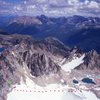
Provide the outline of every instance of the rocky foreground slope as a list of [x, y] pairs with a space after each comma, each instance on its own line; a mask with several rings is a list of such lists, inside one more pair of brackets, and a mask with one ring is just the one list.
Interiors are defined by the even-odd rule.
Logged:
[[[10, 88], [16, 84], [20, 84], [21, 79], [22, 80], [26, 83], [26, 79], [25, 75], [26, 75], [34, 82], [38, 85], [41, 86], [45, 86], [46, 84], [50, 84], [57, 83], [72, 86], [73, 79], [76, 77], [77, 80], [80, 80], [80, 77], [83, 78], [90, 74], [92, 78], [94, 78], [96, 85], [91, 85], [92, 86], [92, 90], [90, 91], [94, 91], [93, 87], [98, 87], [100, 83], [100, 81], [98, 82], [97, 82], [95, 77], [99, 75], [100, 67], [100, 55], [95, 51], [91, 51], [88, 53], [83, 53], [82, 50], [76, 47], [72, 48], [70, 48], [65, 45], [60, 41], [57, 39], [51, 37], [43, 40], [36, 40], [29, 36], [14, 34], [16, 35], [0, 35], [0, 48], [3, 48], [4, 50], [0, 52], [0, 100], [7, 100], [7, 94], [11, 91]], [[74, 65], [68, 63], [74, 62], [73, 61], [81, 58], [81, 56], [85, 57], [81, 60], [84, 60], [78, 64]], [[95, 90], [96, 96], [100, 98], [99, 94], [100, 90]], [[63, 67], [69, 67], [70, 71], [64, 70], [63, 71]], [[86, 85], [89, 88], [90, 85]], [[73, 69], [70, 67], [73, 66]], [[63, 82], [60, 80], [63, 79]], [[69, 64], [69, 66], [66, 65]], [[27, 71], [26, 72], [26, 73], [23, 72]], [[97, 93], [96, 93], [97, 91], [99, 92]], [[87, 72], [89, 71], [90, 73]], [[47, 76], [47, 80], [46, 78]]]

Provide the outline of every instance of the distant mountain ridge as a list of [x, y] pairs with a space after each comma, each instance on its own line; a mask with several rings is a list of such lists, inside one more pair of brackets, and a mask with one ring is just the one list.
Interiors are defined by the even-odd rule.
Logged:
[[31, 35], [36, 38], [43, 39], [47, 37], [53, 37], [57, 38], [62, 41], [67, 45], [71, 46], [72, 48], [75, 45], [77, 45], [81, 47], [85, 52], [89, 51], [93, 49], [98, 50], [96, 51], [100, 53], [100, 33], [100, 18], [96, 17], [89, 17], [77, 16], [77, 15], [70, 17], [65, 17], [53, 18], [47, 17], [43, 15], [35, 17], [24, 16], [7, 18], [4, 20], [6, 20], [4, 24], [1, 24], [5, 21], [1, 19], [1, 23], [0, 28], [5, 31], [12, 34], [16, 33], [23, 34], [27, 34]]
[[16, 18], [8, 24], [10, 24], [10, 25], [14, 23], [19, 24], [21, 24], [25, 26], [26, 25], [30, 25], [28, 26], [35, 25], [41, 25], [42, 23], [40, 20], [35, 17], [23, 16]]

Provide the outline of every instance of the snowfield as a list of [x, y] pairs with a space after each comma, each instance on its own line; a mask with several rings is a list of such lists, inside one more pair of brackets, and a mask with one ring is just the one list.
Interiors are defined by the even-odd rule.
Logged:
[[91, 92], [83, 91], [81, 92], [78, 90], [74, 92], [70, 92], [68, 91], [69, 87], [67, 86], [63, 86], [59, 84], [52, 84], [45, 87], [42, 87], [38, 86], [35, 84], [28, 78], [27, 77], [26, 83], [25, 83], [21, 81], [21, 84], [19, 85], [16, 84], [12, 90], [7, 96], [7, 100], [48, 100], [46, 99], [51, 100], [100, 100]]
[[70, 71], [78, 66], [84, 62], [83, 59], [85, 56], [86, 55], [82, 55], [79, 59], [78, 57], [72, 60], [72, 61], [65, 64], [60, 67], [65, 71]]

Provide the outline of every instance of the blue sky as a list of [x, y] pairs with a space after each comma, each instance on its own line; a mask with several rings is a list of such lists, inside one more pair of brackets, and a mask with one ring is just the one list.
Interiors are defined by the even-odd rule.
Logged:
[[0, 14], [11, 14], [15, 15], [13, 14], [24, 15], [39, 15], [44, 14], [50, 16], [65, 16], [76, 15], [93, 16], [100, 16], [100, 0], [0, 0]]
[[14, 3], [22, 1], [20, 0], [4, 0], [7, 2], [13, 2]]

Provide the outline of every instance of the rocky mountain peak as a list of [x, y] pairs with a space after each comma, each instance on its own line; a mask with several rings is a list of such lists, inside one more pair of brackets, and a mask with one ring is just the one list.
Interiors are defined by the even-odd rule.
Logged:
[[21, 16], [17, 18], [16, 18], [9, 23], [10, 25], [15, 23], [25, 25], [41, 25], [42, 23], [38, 18], [34, 17], [25, 16]]
[[93, 58], [94, 57], [98, 57], [99, 55], [95, 50], [91, 50], [88, 54], [89, 56]]
[[88, 69], [93, 69], [91, 70], [96, 69], [98, 69], [99, 71], [100, 67], [100, 54], [99, 54], [94, 50], [89, 51], [91, 52], [86, 53], [86, 56], [84, 58], [84, 63], [77, 67], [76, 69], [85, 69], [83, 70]]
[[30, 54], [26, 55], [26, 62], [29, 69], [31, 69], [31, 73], [32, 75], [38, 77], [36, 76], [48, 75], [52, 73], [58, 73], [56, 72], [60, 71], [60, 66], [59, 66], [55, 63], [53, 62], [51, 58], [50, 59], [47, 55], [43, 54], [35, 53], [33, 54], [29, 56], [29, 55]]
[[[25, 66], [22, 64], [25, 64], [30, 71], [31, 74], [36, 77], [43, 75], [48, 75], [52, 73], [58, 73], [56, 72], [60, 71], [60, 66], [52, 59], [57, 56], [55, 55], [60, 55], [60, 56], [65, 53], [64, 51], [60, 51], [59, 48], [56, 47], [52, 45], [52, 48], [48, 48], [50, 44], [45, 42], [45, 43], [41, 41], [41, 42], [33, 40], [30, 38], [23, 38], [25, 37], [21, 38], [21, 39], [18, 44], [13, 45], [13, 44], [10, 44], [11, 45], [13, 46], [11, 46], [12, 47], [6, 50], [8, 51], [4, 51], [4, 53], [2, 55], [4, 59], [8, 59], [8, 62], [12, 61], [14, 63], [10, 66], [12, 67], [16, 62], [16, 67], [19, 68], [18, 66], [20, 65], [21, 66]], [[54, 55], [52, 54], [54, 53], [50, 51], [55, 51], [55, 48], [57, 50], [58, 48], [59, 52], [58, 52]], [[15, 37], [11, 36], [10, 39], [12, 39], [12, 41], [15, 41]], [[6, 39], [6, 45], [8, 45], [9, 47], [9, 42], [10, 41]], [[62, 52], [62, 54], [58, 54], [61, 52]], [[43, 49], [40, 47], [43, 46]], [[6, 52], [6, 56], [5, 54]]]

